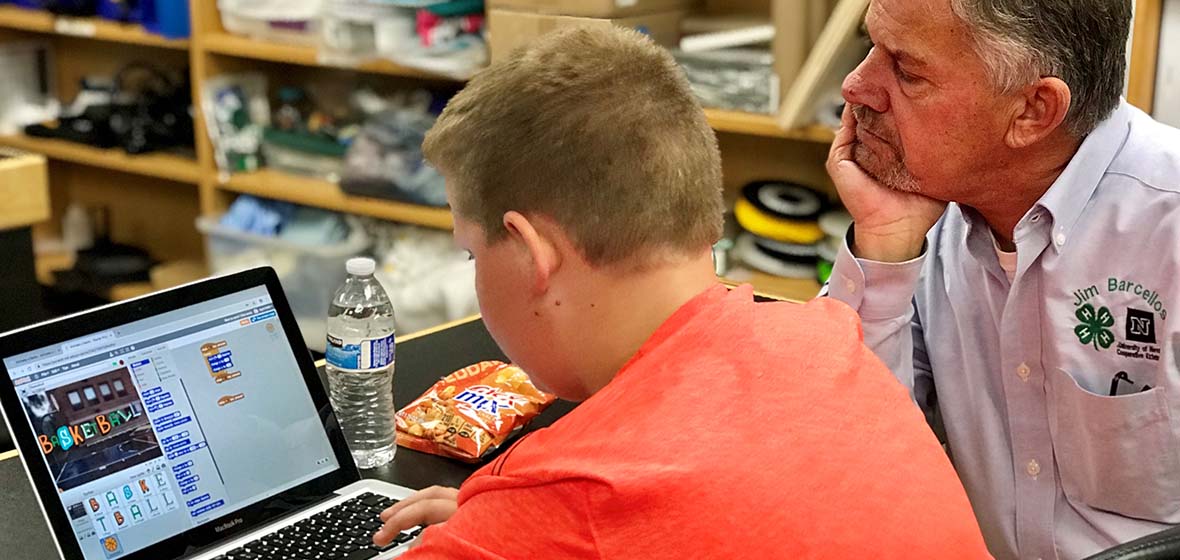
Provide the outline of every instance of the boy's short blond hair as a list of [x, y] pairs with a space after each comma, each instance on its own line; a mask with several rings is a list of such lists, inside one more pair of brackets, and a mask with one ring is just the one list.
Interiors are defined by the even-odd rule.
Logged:
[[548, 216], [561, 225], [589, 262], [596, 265], [641, 264], [653, 258], [692, 254], [706, 249], [721, 237], [723, 225], [722, 174], [718, 143], [681, 69], [667, 51], [639, 33], [612, 26], [573, 28], [549, 34], [476, 75], [451, 101], [425, 139], [423, 150], [428, 160], [446, 175], [456, 214], [481, 226], [491, 243], [504, 238], [503, 215], [509, 211]]

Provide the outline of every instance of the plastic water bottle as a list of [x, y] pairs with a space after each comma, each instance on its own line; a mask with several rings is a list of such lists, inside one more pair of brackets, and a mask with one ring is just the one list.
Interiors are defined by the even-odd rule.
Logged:
[[326, 371], [328, 376], [330, 399], [358, 469], [374, 468], [392, 462], [396, 451], [395, 414], [392, 385], [395, 362], [395, 316], [389, 297], [373, 275], [376, 265], [370, 258], [353, 258], [346, 263], [348, 277], [333, 296], [327, 321]]

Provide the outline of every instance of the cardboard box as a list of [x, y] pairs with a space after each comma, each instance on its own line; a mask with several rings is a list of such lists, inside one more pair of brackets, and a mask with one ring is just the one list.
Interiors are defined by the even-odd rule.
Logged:
[[487, 10], [502, 9], [521, 12], [530, 12], [543, 14], [601, 18], [613, 18], [665, 11], [684, 10], [696, 4], [697, 0], [485, 0]]
[[50, 206], [47, 162], [44, 156], [25, 153], [9, 149], [0, 149], [0, 200], [5, 200], [5, 209], [0, 214], [0, 230], [4, 230], [29, 226], [47, 220], [50, 216]]
[[488, 30], [490, 54], [493, 62], [503, 59], [515, 49], [549, 32], [570, 27], [616, 25], [640, 30], [653, 38], [657, 43], [667, 46], [675, 46], [680, 36], [680, 23], [686, 13], [682, 11], [662, 12], [629, 17], [608, 19], [547, 15], [528, 12], [519, 12], [503, 10], [488, 10]]
[[[812, 0], [778, 0], [772, 7], [771, 13], [776, 30], [776, 35], [772, 42], [772, 49], [775, 59], [775, 70], [779, 77], [783, 91], [787, 91], [796, 80], [813, 46], [811, 12]], [[814, 35], [818, 38], [819, 30]], [[827, 19], [826, 13], [822, 18]]]

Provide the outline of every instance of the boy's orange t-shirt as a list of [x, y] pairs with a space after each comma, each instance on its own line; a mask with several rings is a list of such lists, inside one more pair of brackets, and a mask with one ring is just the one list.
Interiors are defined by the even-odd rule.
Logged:
[[425, 530], [421, 544], [403, 557], [409, 560], [437, 559], [702, 558], [796, 559], [805, 558], [976, 558], [989, 557], [967, 499], [949, 461], [906, 391], [862, 342], [858, 316], [841, 302], [824, 298], [807, 304], [755, 303], [749, 286], [730, 291], [717, 285], [673, 313], [607, 386], [550, 427], [527, 436], [461, 485], [458, 511], [448, 522]]

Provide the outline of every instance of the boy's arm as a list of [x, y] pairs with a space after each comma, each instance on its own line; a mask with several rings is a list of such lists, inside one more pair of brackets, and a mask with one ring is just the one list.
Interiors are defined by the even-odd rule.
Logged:
[[508, 558], [599, 558], [590, 521], [588, 495], [599, 485], [590, 481], [571, 479], [548, 481], [532, 481], [500, 476], [477, 476], [464, 485], [458, 508], [446, 522], [429, 528], [423, 532], [421, 543], [402, 557], [406, 560], [434, 560], [449, 559], [500, 560]]

